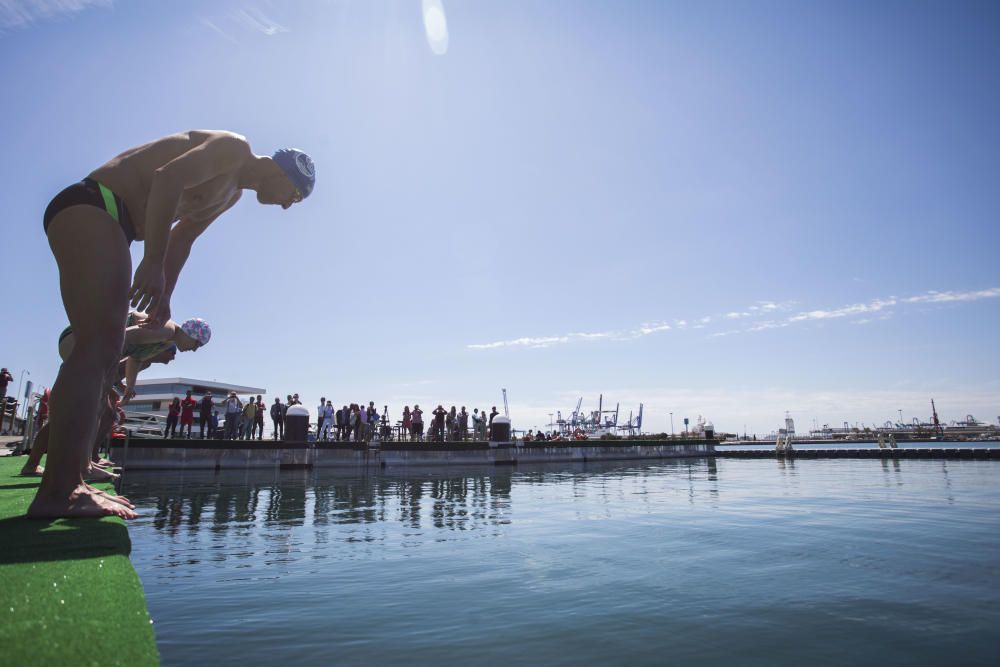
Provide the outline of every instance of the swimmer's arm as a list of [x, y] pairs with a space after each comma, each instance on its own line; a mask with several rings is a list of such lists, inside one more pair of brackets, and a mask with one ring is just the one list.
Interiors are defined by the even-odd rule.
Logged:
[[125, 338], [125, 342], [126, 346], [131, 345], [142, 344], [159, 343], [168, 341], [174, 336], [175, 330], [175, 326], [171, 325], [166, 325], [158, 327], [148, 327], [140, 325], [135, 325], [126, 329]]
[[130, 295], [132, 305], [147, 311], [156, 307], [163, 296], [165, 284], [164, 266], [171, 226], [176, 218], [177, 207], [185, 189], [194, 187], [222, 174], [234, 172], [252, 156], [248, 143], [241, 137], [227, 133], [218, 133], [154, 171], [147, 201], [145, 224], [144, 256], [136, 272], [136, 277]]
[[127, 404], [135, 395], [135, 387], [138, 374], [141, 369], [141, 362], [133, 358], [129, 357], [126, 362], [125, 391], [121, 403], [123, 405]]
[[237, 191], [228, 202], [210, 215], [201, 219], [186, 217], [182, 218], [170, 231], [164, 263], [165, 286], [163, 300], [168, 305], [181, 271], [186, 262], [195, 240], [207, 229], [209, 225], [223, 213], [233, 206], [240, 198], [241, 192]]

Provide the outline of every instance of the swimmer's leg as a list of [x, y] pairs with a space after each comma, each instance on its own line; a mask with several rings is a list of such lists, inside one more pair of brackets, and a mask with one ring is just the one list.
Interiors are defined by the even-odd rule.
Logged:
[[118, 363], [122, 348], [131, 274], [131, 261], [126, 240], [114, 219], [104, 211], [93, 206], [77, 205], [63, 210], [51, 220], [48, 232], [49, 242], [59, 268], [62, 297], [75, 337], [73, 350], [61, 367], [51, 392], [49, 449], [47, 463], [40, 487], [27, 512], [28, 518], [90, 517], [110, 515], [133, 519], [137, 515], [127, 507], [92, 491], [83, 481], [81, 471], [89, 460], [90, 447], [96, 434], [98, 418], [107, 394], [107, 378]]
[[45, 455], [48, 449], [49, 429], [49, 422], [46, 422], [39, 430], [36, 436], [27, 460], [22, 469], [20, 474], [24, 476], [41, 476], [44, 472], [44, 467], [40, 465], [42, 457]]

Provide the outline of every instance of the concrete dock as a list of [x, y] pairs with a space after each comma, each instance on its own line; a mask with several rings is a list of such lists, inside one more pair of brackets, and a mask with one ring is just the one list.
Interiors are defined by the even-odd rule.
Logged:
[[516, 465], [522, 463], [575, 462], [705, 457], [713, 455], [716, 441], [703, 439], [649, 440], [605, 440], [492, 443], [478, 441], [433, 443], [423, 442], [388, 442], [377, 444], [334, 442], [245, 441], [167, 439], [132, 439], [127, 441], [114, 441], [110, 455], [115, 464], [127, 470], [171, 469], [319, 468], [346, 468], [466, 465]]
[[931, 448], [927, 447], [895, 448], [805, 448], [789, 450], [779, 452], [772, 448], [743, 449], [715, 448], [714, 456], [732, 458], [791, 458], [810, 459], [843, 458], [904, 459], [1000, 459], [1000, 447], [951, 447]]

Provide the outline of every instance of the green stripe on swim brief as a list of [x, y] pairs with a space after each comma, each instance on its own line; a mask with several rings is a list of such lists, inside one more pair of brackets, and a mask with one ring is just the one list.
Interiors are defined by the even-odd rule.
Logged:
[[100, 191], [104, 200], [106, 211], [114, 218], [116, 222], [119, 222], [119, 213], [114, 193], [108, 188], [104, 184], [98, 183]]

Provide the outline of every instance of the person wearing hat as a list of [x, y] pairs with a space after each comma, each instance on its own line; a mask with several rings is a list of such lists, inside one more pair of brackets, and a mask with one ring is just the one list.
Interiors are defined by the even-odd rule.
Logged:
[[[92, 492], [84, 485], [79, 465], [97, 430], [99, 417], [124, 340], [123, 322], [129, 305], [150, 314], [151, 326], [163, 325], [170, 320], [170, 299], [195, 240], [248, 189], [256, 193], [257, 202], [287, 208], [311, 195], [315, 182], [315, 168], [309, 155], [297, 149], [282, 149], [269, 156], [255, 155], [245, 137], [228, 131], [187, 130], [124, 151], [53, 197], [43, 216], [43, 227], [58, 267], [63, 303], [77, 338], [75, 350], [61, 367], [52, 390], [50, 417], [52, 442], [45, 474], [27, 513], [29, 518], [46, 518], [115, 515], [128, 519], [138, 515]], [[134, 239], [144, 241], [143, 257], [133, 275], [129, 246]]]
[[231, 391], [223, 403], [225, 410], [225, 439], [230, 440], [238, 439], [240, 426], [240, 421], [242, 416], [243, 406], [235, 391]]

